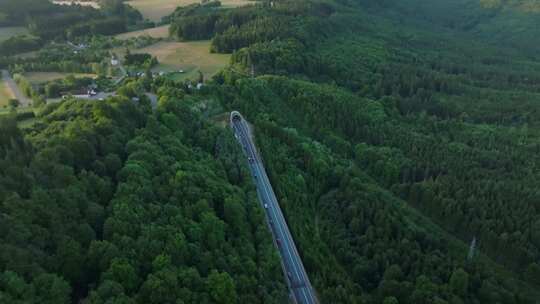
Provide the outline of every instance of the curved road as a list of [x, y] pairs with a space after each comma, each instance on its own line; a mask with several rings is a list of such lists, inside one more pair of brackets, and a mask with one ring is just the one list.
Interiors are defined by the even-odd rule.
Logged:
[[262, 163], [261, 159], [256, 151], [250, 129], [246, 121], [239, 112], [233, 111], [230, 117], [230, 123], [236, 137], [243, 147], [244, 153], [248, 159], [249, 167], [255, 183], [259, 198], [266, 214], [266, 218], [273, 236], [276, 245], [280, 254], [285, 275], [292, 297], [297, 304], [315, 304], [319, 303], [314, 290], [310, 282], [290, 232]]

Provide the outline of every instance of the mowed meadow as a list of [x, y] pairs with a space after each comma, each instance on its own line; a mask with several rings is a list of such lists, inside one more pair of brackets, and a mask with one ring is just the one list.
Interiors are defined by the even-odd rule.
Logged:
[[[176, 72], [169, 76], [176, 80], [197, 79], [199, 70], [204, 75], [205, 80], [215, 74], [229, 63], [230, 59], [230, 54], [216, 54], [210, 52], [210, 41], [198, 41], [184, 42], [162, 41], [155, 44], [136, 50], [131, 51], [135, 53], [147, 53], [157, 58], [159, 62], [158, 66], [153, 67], [151, 71], [158, 72]], [[126, 2], [140, 11], [144, 17], [153, 21], [160, 21], [162, 17], [170, 14], [178, 7], [201, 2], [192, 0], [133, 0]], [[117, 35], [116, 38], [122, 40], [140, 36], [149, 36], [155, 38], [161, 38], [165, 39], [169, 37], [169, 25], [163, 25], [158, 27], [129, 32]], [[227, 8], [235, 7], [252, 4], [255, 1], [245, 0], [221, 0], [222, 7]], [[123, 56], [123, 50], [118, 50], [118, 54]]]
[[134, 31], [120, 34], [115, 36], [118, 39], [123, 40], [136, 37], [143, 36], [149, 36], [155, 38], [167, 38], [169, 35], [169, 25], [164, 25], [158, 27], [150, 28], [142, 30]]
[[14, 36], [19, 35], [27, 34], [28, 32], [27, 28], [21, 27], [0, 27], [0, 42], [2, 42]]
[[136, 53], [147, 53], [158, 58], [159, 64], [152, 69], [156, 71], [173, 72], [183, 70], [184, 73], [178, 74], [174, 77], [177, 80], [192, 78], [198, 74], [198, 71], [202, 72], [205, 78], [211, 77], [217, 72], [228, 64], [230, 59], [230, 54], [216, 54], [210, 52], [210, 41], [195, 41], [191, 42], [160, 42], [150, 46], [133, 51]]

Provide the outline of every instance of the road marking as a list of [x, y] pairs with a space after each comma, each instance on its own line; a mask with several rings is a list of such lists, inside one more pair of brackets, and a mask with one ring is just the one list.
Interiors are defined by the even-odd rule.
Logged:
[[[299, 279], [301, 279], [302, 278], [298, 275], [298, 271], [294, 262], [294, 260], [288, 246], [285, 246], [286, 250], [287, 253], [293, 265], [292, 265], [295, 272]], [[269, 201], [273, 202], [273, 201], [268, 192], [266, 183], [262, 184], [264, 192], [264, 193]], [[248, 152], [249, 153], [256, 157], [252, 150], [251, 142], [245, 138], [247, 142]], [[282, 241], [284, 241], [284, 233], [282, 228], [280, 223], [280, 225], [277, 225], [280, 233], [281, 238], [282, 236]], [[272, 209], [271, 207], [272, 214], [276, 220], [280, 220], [281, 222], [281, 219], [277, 217], [273, 207]], [[258, 172], [260, 176], [259, 178], [262, 178], [262, 174], [260, 173], [260, 169], [256, 162], [256, 167]], [[241, 133], [246, 133], [244, 132], [246, 131], [242, 130], [243, 132]], [[288, 239], [287, 237], [287, 241], [291, 241]], [[255, 182], [258, 183], [258, 181]]]
[[[247, 152], [252, 154], [253, 155], [251, 144], [244, 136], [246, 134], [241, 134], [240, 138], [241, 137], [246, 141], [247, 141], [246, 149], [248, 149], [248, 151]], [[268, 193], [267, 188], [266, 190], [266, 186], [264, 183], [262, 184], [264, 192], [268, 200], [272, 202], [272, 199]], [[281, 225], [279, 225], [281, 224], [277, 225], [280, 235], [282, 238], [283, 241], [284, 239], [284, 233], [283, 233]], [[286, 251], [289, 256], [291, 262], [292, 261], [293, 261], [292, 255], [289, 250], [288, 246], [286, 246]], [[271, 209], [274, 219], [278, 220], [279, 219], [276, 215], [273, 207], [273, 205]], [[300, 279], [300, 277], [296, 268], [296, 264], [295, 266], [293, 262], [292, 265], [299, 279]], [[257, 165], [256, 169], [260, 171], [260, 170]], [[260, 172], [256, 172], [261, 176]], [[260, 182], [256, 181], [257, 185]], [[244, 133], [246, 132], [242, 132], [240, 133]], [[240, 130], [243, 131], [245, 130]]]
[[[286, 264], [292, 264], [293, 269], [300, 282], [299, 283], [300, 288], [295, 288], [293, 283], [291, 280], [291, 287], [293, 290], [293, 294], [299, 290], [305, 300], [305, 303], [317, 303], [314, 297], [310, 282], [304, 269], [293, 239], [288, 230], [286, 222], [282, 213], [274, 211], [274, 208], [280, 211], [279, 204], [275, 195], [271, 189], [271, 185], [263, 165], [259, 158], [253, 143], [252, 142], [249, 131], [244, 124], [248, 125], [243, 118], [240, 122], [236, 122], [232, 121], [233, 129], [236, 136], [236, 129], [241, 134], [236, 138], [240, 140], [249, 159], [251, 153], [252, 157], [256, 161], [253, 163], [249, 163], [252, 175], [258, 173], [260, 178], [255, 180], [259, 190], [261, 184], [263, 187], [264, 193], [271, 204], [269, 205], [272, 214], [276, 222], [280, 221], [278, 227], [278, 231], [281, 235], [282, 239], [287, 239], [285, 251], [289, 255], [290, 263]], [[308, 289], [311, 301], [309, 301], [305, 290]], [[292, 250], [295, 253], [294, 258], [291, 252]], [[263, 179], [260, 185], [258, 180]], [[240, 123], [240, 127], [236, 126]], [[282, 247], [278, 245], [278, 249]], [[285, 271], [289, 272], [286, 268]], [[275, 214], [279, 214], [279, 217]]]

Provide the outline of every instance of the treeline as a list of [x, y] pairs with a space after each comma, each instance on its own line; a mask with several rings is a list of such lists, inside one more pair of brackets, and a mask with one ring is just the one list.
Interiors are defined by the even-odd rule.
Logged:
[[47, 12], [43, 12], [39, 15], [32, 15], [27, 17], [27, 22], [25, 25], [32, 34], [46, 40], [64, 36], [70, 28], [75, 27], [80, 23], [90, 22], [97, 19], [103, 19], [103, 16], [96, 10], [90, 7], [74, 9], [70, 9], [62, 8], [59, 12], [54, 4]]
[[179, 7], [173, 14], [168, 17], [171, 21], [171, 25], [169, 30], [171, 35], [181, 40], [198, 40], [211, 39], [216, 32], [222, 32], [232, 26], [239, 26], [255, 18], [258, 12], [250, 8], [241, 8], [233, 10], [217, 10], [218, 6], [213, 1], [205, 4], [194, 4], [184, 7]]
[[68, 28], [66, 32], [68, 38], [72, 39], [83, 36], [108, 35], [112, 35], [128, 31], [126, 23], [122, 18], [118, 17], [113, 17], [101, 20], [93, 20], [86, 22], [77, 24]]
[[93, 73], [102, 75], [107, 74], [110, 65], [108, 61], [110, 57], [109, 51], [110, 45], [99, 40], [85, 44], [83, 48], [79, 48], [71, 45], [63, 44], [49, 44], [42, 48], [35, 56], [14, 58], [10, 57], [0, 58], [0, 65], [10, 70], [15, 73], [21, 73], [35, 71], [43, 71], [73, 73]]
[[146, 36], [140, 37], [135, 37], [125, 40], [120, 40], [113, 37], [103, 36], [93, 36], [90, 38], [81, 38], [69, 43], [48, 43], [37, 52], [31, 56], [5, 57], [0, 57], [0, 67], [18, 73], [34, 71], [49, 71], [71, 73], [94, 73], [100, 75], [111, 74], [112, 68], [110, 64], [111, 54], [111, 49], [124, 47], [128, 49], [137, 49], [157, 42], [159, 39]]
[[72, 75], [68, 75], [66, 78], [52, 81], [43, 85], [38, 87], [38, 92], [47, 98], [56, 98], [60, 97], [64, 94], [70, 93], [74, 91], [84, 91], [86, 94], [86, 90], [94, 83], [94, 79], [87, 77], [76, 77]]
[[[29, 0], [8, 0], [0, 2], [0, 11], [4, 14], [0, 24], [2, 26], [26, 26], [27, 18], [31, 16], [37, 16], [49, 13], [53, 13], [57, 7], [51, 2], [47, 1]], [[57, 9], [64, 10], [71, 10], [71, 8], [61, 6]]]
[[43, 45], [42, 40], [36, 37], [31, 36], [27, 35], [17, 35], [10, 38], [0, 43], [0, 55], [9, 56], [39, 49]]
[[124, 62], [126, 65], [130, 65], [135, 67], [145, 69], [143, 70], [148, 70], [159, 63], [156, 57], [152, 57], [150, 54], [146, 53], [131, 53], [128, 49], [124, 57]]
[[308, 64], [308, 60], [305, 56], [307, 49], [304, 44], [295, 39], [290, 38], [275, 42], [264, 42], [251, 44], [248, 48], [243, 48], [233, 53], [231, 62], [250, 69], [252, 65], [257, 74], [269, 74], [288, 75], [301, 74], [305, 73]]
[[[306, 26], [301, 23], [295, 22], [299, 19], [303, 20], [310, 17], [325, 18], [332, 15], [335, 10], [332, 5], [326, 3], [298, 1], [282, 1], [278, 2], [262, 2], [258, 5], [240, 8], [233, 10], [216, 10], [213, 2], [206, 4], [196, 4], [183, 8], [179, 8], [169, 17], [171, 22], [170, 34], [181, 40], [199, 40], [212, 38], [212, 51], [222, 53], [230, 53], [255, 43], [261, 43], [279, 40], [292, 37], [303, 40], [308, 40], [308, 36], [314, 34], [317, 27], [325, 25], [314, 18], [313, 24]], [[308, 30], [307, 32], [298, 29]]]
[[231, 26], [221, 33], [218, 33], [212, 40], [212, 45], [211, 50], [220, 53], [230, 53], [234, 51], [258, 42], [263, 42], [291, 36], [290, 29], [293, 25], [290, 18], [277, 16], [258, 17], [257, 18], [239, 26]]

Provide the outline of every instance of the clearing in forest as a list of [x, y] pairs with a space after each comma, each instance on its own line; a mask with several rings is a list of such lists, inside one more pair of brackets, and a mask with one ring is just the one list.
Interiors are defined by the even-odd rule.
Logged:
[[118, 39], [123, 40], [135, 37], [144, 36], [149, 36], [155, 38], [167, 38], [169, 35], [169, 25], [165, 25], [157, 27], [141, 30], [124, 33], [116, 36], [114, 36]]
[[136, 50], [135, 53], [148, 53], [158, 58], [159, 64], [153, 68], [153, 71], [173, 72], [183, 70], [184, 73], [179, 73], [172, 77], [176, 80], [180, 80], [193, 77], [198, 75], [198, 71], [201, 71], [206, 78], [210, 77], [229, 63], [230, 58], [230, 54], [220, 54], [210, 53], [210, 41], [195, 41], [191, 42], [160, 42], [150, 46]]

